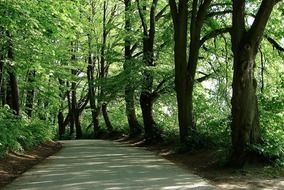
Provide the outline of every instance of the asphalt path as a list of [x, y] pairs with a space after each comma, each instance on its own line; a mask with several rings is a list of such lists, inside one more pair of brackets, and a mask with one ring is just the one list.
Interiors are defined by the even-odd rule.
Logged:
[[74, 141], [63, 141], [63, 148], [62, 150], [31, 169], [3, 189], [10, 190], [192, 190], [211, 190], [215, 188], [202, 178], [189, 172], [162, 158], [149, 151], [134, 147], [131, 147], [114, 142], [101, 140], [78, 140]]

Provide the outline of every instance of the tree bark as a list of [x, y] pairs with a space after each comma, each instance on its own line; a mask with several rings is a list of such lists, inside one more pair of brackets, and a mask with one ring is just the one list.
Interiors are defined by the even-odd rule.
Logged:
[[102, 112], [104, 119], [108, 132], [109, 133], [111, 134], [113, 131], [113, 127], [109, 118], [107, 109], [107, 105], [108, 104], [104, 103], [102, 105]]
[[190, 136], [194, 135], [195, 127], [195, 123], [193, 111], [193, 92], [195, 80], [196, 70], [198, 62], [199, 51], [201, 45], [202, 39], [200, 39], [201, 35], [201, 31], [210, 3], [211, 5], [212, 0], [205, 0], [199, 4], [197, 0], [193, 0], [192, 5], [190, 28], [190, 40], [188, 58], [187, 62], [187, 42], [188, 20], [189, 13], [188, 10], [188, 0], [180, 0], [178, 6], [175, 0], [170, 0], [169, 2], [171, 10], [172, 19], [174, 24], [174, 37], [175, 45], [174, 49], [175, 55], [175, 81], [177, 98], [178, 108], [178, 114], [180, 137], [180, 142], [184, 144]]
[[[70, 115], [68, 119], [69, 121], [69, 125], [70, 129], [69, 134], [71, 136], [73, 135], [75, 130], [74, 123], [74, 114], [72, 110], [71, 95], [71, 91], [68, 90], [67, 94], [68, 106], [69, 113]], [[67, 88], [69, 88], [69, 84], [67, 81]]]
[[33, 71], [29, 72], [28, 75], [28, 79], [27, 81], [29, 86], [27, 91], [26, 98], [26, 103], [25, 108], [26, 106], [26, 112], [29, 117], [32, 117], [33, 106], [35, 90], [34, 87], [35, 75], [36, 73], [34, 69]]
[[[255, 53], [248, 52], [247, 49], [243, 49], [234, 59], [234, 67], [233, 86], [232, 109], [232, 122], [231, 126], [232, 132], [232, 140], [233, 150], [231, 159], [233, 166], [242, 166], [247, 159], [248, 153], [247, 146], [251, 144], [255, 144], [260, 143], [260, 133], [259, 118], [257, 98], [256, 94], [256, 90], [257, 84], [254, 75], [255, 59], [255, 55], [251, 55]], [[242, 57], [243, 59], [238, 59]]]
[[[65, 127], [66, 125], [64, 123], [64, 113], [63, 115], [64, 104], [63, 104], [65, 97], [65, 92], [63, 88], [64, 84], [65, 85], [63, 80], [59, 78], [58, 81], [59, 79], [59, 97], [61, 98], [60, 101], [60, 106], [57, 117], [58, 125], [59, 139], [61, 140], [63, 137], [65, 133]], [[69, 96], [69, 94], [66, 95]]]
[[[13, 66], [9, 64], [9, 68], [7, 72], [8, 72], [9, 78], [8, 85], [9, 83], [10, 94], [8, 94], [6, 95], [10, 97], [9, 100], [7, 102], [10, 107], [14, 112], [16, 115], [20, 115], [20, 111], [19, 96], [18, 84], [16, 76], [16, 73]], [[9, 61], [12, 62], [14, 61], [14, 52], [13, 48], [12, 37], [8, 31], [7, 30], [8, 44], [8, 49], [7, 56]]]
[[257, 83], [254, 75], [255, 61], [258, 49], [263, 36], [264, 30], [274, 6], [278, 1], [269, 1], [263, 0], [257, 13], [254, 21], [250, 29], [246, 32], [245, 23], [245, 0], [233, 1], [233, 15], [231, 41], [232, 39], [232, 49], [234, 56], [234, 62], [233, 66], [234, 70], [232, 88], [233, 86], [232, 107], [232, 121], [231, 125], [232, 137], [232, 144], [231, 165], [237, 167], [242, 167], [247, 160], [248, 160], [251, 153], [248, 147], [253, 144], [257, 144], [261, 142], [258, 107], [256, 92]]
[[99, 109], [97, 108], [96, 99], [96, 94], [94, 84], [94, 62], [92, 54], [92, 38], [90, 34], [88, 36], [88, 50], [89, 48], [88, 55], [88, 63], [87, 70], [88, 88], [88, 94], [90, 103], [92, 119], [93, 128], [95, 138], [100, 133], [100, 129], [98, 117], [99, 115]]
[[[152, 94], [153, 88], [153, 74], [145, 68], [143, 75], [142, 89], [140, 97], [140, 105], [142, 112], [144, 126], [145, 138], [147, 141], [151, 141], [155, 138], [159, 137], [158, 130], [156, 130], [156, 124], [154, 120], [153, 113], [153, 105], [154, 99]], [[143, 62], [146, 67], [154, 67], [154, 45], [156, 25], [156, 15], [157, 0], [153, 0], [151, 5], [150, 14], [150, 22], [149, 31], [148, 31], [144, 13], [145, 7], [141, 8], [140, 5], [139, 0], [137, 0], [137, 4], [140, 17], [143, 29]]]
[[[129, 129], [129, 137], [134, 137], [140, 134], [141, 130], [136, 116], [135, 107], [135, 101], [134, 97], [135, 93], [135, 88], [132, 83], [131, 80], [128, 81], [125, 87], [125, 95], [126, 109], [126, 113], [128, 121]], [[127, 72], [131, 70], [131, 60], [132, 56], [131, 49], [131, 42], [129, 39], [129, 37], [125, 37], [125, 61], [123, 66], [125, 71]], [[131, 0], [124, 0], [125, 6], [125, 31], [128, 35], [131, 31], [131, 27], [130, 12]]]
[[[82, 131], [80, 123], [80, 113], [78, 107], [76, 94], [76, 84], [77, 83], [73, 82], [71, 84], [71, 100], [72, 114], [75, 127], [76, 131], [76, 139], [80, 139], [82, 136]], [[77, 72], [76, 70], [72, 70], [72, 74], [73, 76], [77, 76]]]
[[61, 109], [58, 113], [57, 118], [58, 122], [59, 136], [59, 140], [62, 140], [65, 132], [64, 121], [63, 111]]

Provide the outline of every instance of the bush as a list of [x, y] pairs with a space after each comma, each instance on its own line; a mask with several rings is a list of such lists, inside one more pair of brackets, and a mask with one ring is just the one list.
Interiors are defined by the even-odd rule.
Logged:
[[4, 156], [8, 151], [14, 151], [18, 152], [30, 149], [42, 143], [52, 139], [54, 136], [54, 129], [51, 127], [44, 121], [37, 119], [31, 119], [24, 117], [15, 116], [8, 107], [4, 107], [0, 109], [0, 132], [1, 130], [0, 137], [0, 156]]

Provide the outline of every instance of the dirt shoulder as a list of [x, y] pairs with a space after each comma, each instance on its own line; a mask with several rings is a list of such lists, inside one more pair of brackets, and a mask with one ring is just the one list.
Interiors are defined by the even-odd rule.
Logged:
[[119, 139], [118, 142], [132, 146], [142, 147], [154, 152], [159, 155], [167, 159], [183, 168], [188, 170], [208, 180], [219, 189], [224, 190], [242, 190], [246, 189], [253, 190], [258, 190], [262, 189], [269, 190], [284, 190], [284, 170], [280, 171], [276, 171], [276, 169], [269, 166], [265, 166], [260, 164], [252, 166], [247, 166], [242, 169], [236, 169], [224, 167], [220, 159], [222, 159], [224, 153], [219, 150], [202, 150], [194, 152], [186, 153], [177, 153], [174, 150], [174, 146], [164, 145], [146, 145], [138, 139], [131, 140], [123, 139]]
[[20, 153], [10, 152], [5, 158], [1, 159], [0, 160], [0, 189], [12, 181], [26, 171], [43, 160], [51, 155], [52, 155], [57, 152], [62, 148], [61, 144], [57, 142], [50, 141], [37, 147], [33, 150], [22, 153]]

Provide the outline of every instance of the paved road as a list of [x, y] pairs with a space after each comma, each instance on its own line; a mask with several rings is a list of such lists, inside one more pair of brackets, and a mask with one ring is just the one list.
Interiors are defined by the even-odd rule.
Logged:
[[27, 172], [5, 188], [7, 190], [177, 190], [189, 190], [193, 189], [204, 190], [210, 190], [215, 188], [210, 185], [206, 181], [197, 176], [190, 173], [185, 170], [180, 168], [168, 161], [148, 151], [137, 148], [125, 146], [114, 142], [98, 140], [81, 140], [79, 141], [64, 141], [64, 147], [60, 152], [44, 161]]

